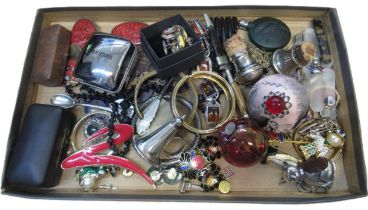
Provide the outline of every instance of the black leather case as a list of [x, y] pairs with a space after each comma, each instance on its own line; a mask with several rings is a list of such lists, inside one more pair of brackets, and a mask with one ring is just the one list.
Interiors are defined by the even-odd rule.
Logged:
[[75, 120], [74, 115], [69, 111], [59, 107], [49, 105], [33, 104], [29, 108], [24, 120], [22, 128], [15, 142], [14, 148], [12, 151], [11, 156], [6, 175], [6, 178], [9, 183], [21, 186], [38, 187], [54, 187], [59, 181], [62, 171], [60, 167], [60, 163], [66, 156], [69, 143], [68, 138]]

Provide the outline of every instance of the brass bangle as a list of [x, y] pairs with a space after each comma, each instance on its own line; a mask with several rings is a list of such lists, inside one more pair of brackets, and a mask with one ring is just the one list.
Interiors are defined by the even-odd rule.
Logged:
[[197, 95], [198, 97], [198, 93], [195, 87], [195, 86], [191, 80], [189, 79], [187, 82], [189, 87], [192, 91], [194, 96], [193, 108], [192, 112], [189, 117], [189, 119], [188, 117], [189, 122], [193, 121], [194, 118], [197, 112], [199, 101]]
[[201, 134], [208, 134], [216, 132], [224, 123], [231, 119], [235, 111], [235, 97], [234, 92], [229, 83], [222, 77], [216, 73], [212, 72], [202, 71], [196, 71], [190, 75], [185, 76], [180, 80], [179, 80], [174, 89], [172, 94], [171, 103], [173, 113], [175, 117], [181, 117], [177, 109], [176, 99], [178, 91], [181, 87], [187, 80], [194, 79], [206, 79], [210, 80], [218, 85], [224, 92], [226, 99], [228, 103], [228, 109], [223, 120], [219, 123], [213, 128], [208, 129], [204, 130], [195, 128], [188, 124], [187, 122], [183, 121], [182, 125], [188, 130], [194, 133]]
[[[300, 139], [298, 135], [299, 130], [308, 126], [314, 123], [318, 122], [322, 122], [327, 119], [325, 118], [320, 118], [316, 119], [311, 119], [307, 121], [301, 122], [295, 129], [292, 135], [292, 140], [295, 141], [299, 141], [296, 139]], [[338, 147], [334, 148], [330, 148], [333, 150], [326, 158], [332, 161], [335, 161], [340, 156], [343, 151], [345, 140], [344, 140], [342, 144]], [[306, 159], [300, 147], [300, 146], [304, 144], [301, 143], [295, 144], [297, 143], [293, 143], [293, 146], [296, 152], [301, 158]], [[305, 145], [312, 142], [304, 142]]]
[[[197, 112], [199, 101], [197, 95], [198, 97], [198, 92], [194, 84], [191, 80], [192, 79], [188, 79], [187, 82], [188, 86], [191, 90], [194, 97], [192, 113], [190, 114], [188, 118], [188, 122], [192, 122]], [[180, 77], [185, 77], [186, 75], [187, 74], [181, 73], [180, 72]]]

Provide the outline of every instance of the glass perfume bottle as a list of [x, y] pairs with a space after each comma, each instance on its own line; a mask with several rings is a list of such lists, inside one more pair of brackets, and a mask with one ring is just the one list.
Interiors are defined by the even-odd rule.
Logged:
[[226, 161], [235, 166], [242, 167], [247, 167], [253, 165], [265, 155], [267, 147], [266, 142], [266, 136], [255, 127], [252, 123], [250, 119], [246, 118], [242, 118], [240, 119], [233, 119], [229, 121], [221, 127], [219, 132], [220, 138], [220, 147], [222, 155]]
[[326, 103], [326, 99], [330, 97], [334, 98], [335, 100], [336, 91], [335, 87], [336, 87], [335, 71], [332, 69], [328, 68], [324, 68], [321, 73], [312, 75], [309, 81], [309, 87], [308, 89], [310, 101], [310, 105], [311, 109], [315, 112], [321, 112], [324, 108]]

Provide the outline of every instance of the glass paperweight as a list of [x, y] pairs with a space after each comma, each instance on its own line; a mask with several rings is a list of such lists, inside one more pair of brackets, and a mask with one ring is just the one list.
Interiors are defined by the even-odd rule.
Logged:
[[253, 165], [265, 155], [267, 148], [266, 141], [267, 143], [266, 137], [259, 130], [252, 126], [251, 122], [247, 117], [242, 119], [233, 119], [229, 121], [220, 128], [220, 147], [222, 155], [226, 161], [235, 166], [242, 167], [247, 167]]

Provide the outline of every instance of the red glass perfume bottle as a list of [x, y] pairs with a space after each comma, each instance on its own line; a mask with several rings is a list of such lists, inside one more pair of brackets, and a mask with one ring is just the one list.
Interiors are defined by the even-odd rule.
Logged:
[[220, 137], [220, 148], [223, 156], [226, 161], [235, 166], [242, 167], [246, 167], [250, 166], [254, 164], [265, 155], [267, 147], [266, 143], [267, 141], [265, 135], [252, 125], [251, 121], [247, 118], [240, 119], [233, 119], [224, 124], [220, 129], [219, 133]]

